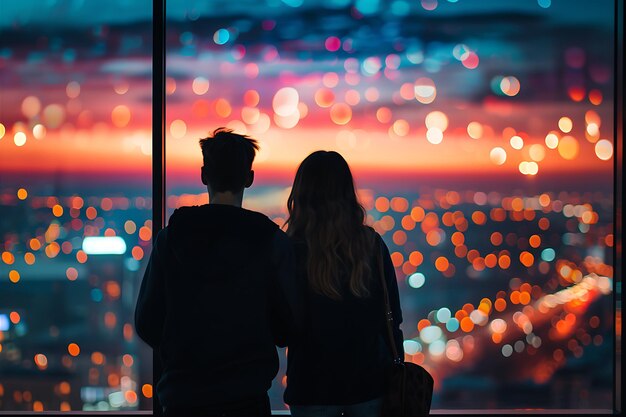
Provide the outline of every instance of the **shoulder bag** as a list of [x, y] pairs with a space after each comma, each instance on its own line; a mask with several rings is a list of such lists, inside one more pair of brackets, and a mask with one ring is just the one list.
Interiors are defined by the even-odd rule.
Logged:
[[411, 362], [406, 362], [399, 356], [393, 333], [393, 317], [384, 272], [381, 246], [378, 252], [378, 261], [385, 307], [385, 319], [389, 344], [393, 358], [393, 362], [387, 370], [381, 417], [420, 417], [429, 415], [432, 398], [434, 381], [430, 373], [420, 366]]

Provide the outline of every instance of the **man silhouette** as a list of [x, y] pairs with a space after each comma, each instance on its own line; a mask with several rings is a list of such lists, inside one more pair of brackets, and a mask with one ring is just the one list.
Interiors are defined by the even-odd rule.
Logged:
[[138, 335], [160, 354], [163, 371], [155, 389], [165, 415], [242, 416], [270, 416], [271, 412], [267, 392], [278, 370], [278, 358], [275, 345], [285, 346], [290, 313], [280, 283], [289, 280], [294, 268], [293, 254], [286, 235], [266, 215], [241, 208], [244, 189], [252, 185], [254, 177], [252, 163], [259, 144], [253, 139], [220, 127], [210, 136], [200, 140], [204, 164], [201, 170], [201, 179], [208, 189], [209, 205], [177, 208], [170, 218], [168, 226], [159, 232], [141, 285], [135, 313], [135, 324]]

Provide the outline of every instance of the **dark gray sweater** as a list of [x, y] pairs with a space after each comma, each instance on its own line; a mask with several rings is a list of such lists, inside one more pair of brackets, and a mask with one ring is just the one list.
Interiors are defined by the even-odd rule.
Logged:
[[290, 315], [281, 281], [292, 281], [294, 262], [293, 254], [287, 236], [265, 215], [233, 206], [212, 204], [177, 209], [171, 217], [168, 226], [158, 234], [141, 287], [135, 313], [135, 324], [138, 335], [160, 353], [163, 371], [156, 388], [161, 405], [172, 407], [192, 407], [231, 402], [266, 394], [278, 370], [278, 359], [275, 345], [285, 346]]

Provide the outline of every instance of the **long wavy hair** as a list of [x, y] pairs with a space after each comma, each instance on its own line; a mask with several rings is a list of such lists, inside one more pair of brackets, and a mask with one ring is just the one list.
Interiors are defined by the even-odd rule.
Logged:
[[349, 289], [352, 294], [360, 298], [369, 296], [369, 282], [371, 275], [369, 263], [373, 241], [373, 235], [365, 225], [366, 214], [356, 195], [352, 174], [346, 161], [339, 153], [332, 151], [316, 151], [304, 159], [297, 170], [288, 202], [287, 234], [305, 240], [308, 247], [307, 274], [310, 287], [316, 292], [338, 301], [342, 298], [340, 277], [343, 271], [349, 272]]

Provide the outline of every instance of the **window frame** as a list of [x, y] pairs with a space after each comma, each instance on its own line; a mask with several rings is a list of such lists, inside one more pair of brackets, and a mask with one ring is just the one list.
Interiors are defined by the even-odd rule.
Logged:
[[[624, 73], [626, 66], [624, 51], [625, 40], [624, 33], [625, 8], [622, 1], [614, 0], [614, 78], [613, 82], [614, 92], [614, 121], [613, 132], [615, 152], [614, 157], [614, 223], [615, 243], [613, 247], [614, 273], [613, 309], [616, 321], [614, 329], [614, 343], [613, 402], [612, 407], [613, 415], [621, 415], [622, 409], [621, 391], [623, 384], [621, 353], [623, 349], [623, 339], [617, 327], [621, 323], [622, 295], [621, 287], [624, 261], [624, 253], [622, 248], [623, 236], [623, 222], [622, 209], [625, 205], [623, 185], [624, 170], [623, 159], [623, 137], [626, 118], [624, 96]], [[166, 97], [166, 50], [165, 46], [166, 22], [166, 0], [153, 0], [152, 109], [152, 148], [153, 242], [160, 230], [165, 226], [166, 200], [165, 192], [166, 188], [165, 163], [166, 150], [165, 143]], [[519, 414], [530, 414], [534, 416], [555, 415], [587, 414], [589, 411], [572, 409], [565, 412], [553, 412], [539, 413], [517, 410], [513, 412], [481, 410], [433, 410], [431, 414], [436, 415], [487, 414], [491, 416]], [[161, 368], [158, 351], [153, 351], [153, 386], [156, 387]], [[162, 407], [154, 394], [152, 415], [162, 415]], [[286, 412], [273, 410], [272, 415], [290, 415]], [[147, 414], [140, 411], [128, 415]], [[123, 415], [117, 413], [111, 415]]]

